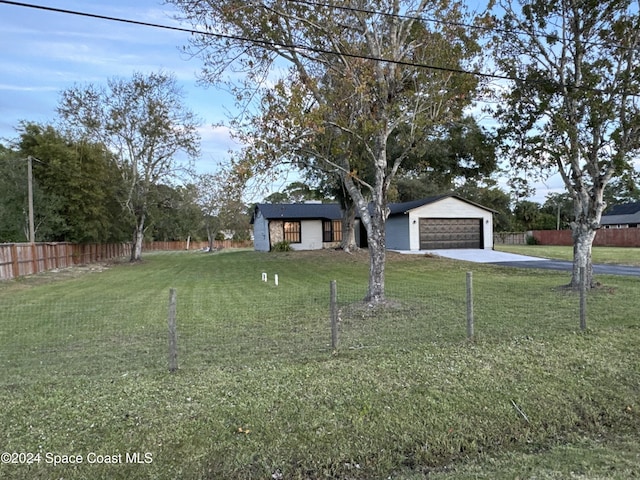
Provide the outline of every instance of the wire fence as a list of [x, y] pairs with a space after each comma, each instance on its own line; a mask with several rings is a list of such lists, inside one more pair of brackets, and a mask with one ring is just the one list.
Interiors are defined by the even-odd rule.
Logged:
[[[101, 294], [89, 299], [80, 291], [59, 296], [54, 289], [36, 299], [20, 292], [4, 296], [0, 305], [0, 350], [1, 384], [19, 384], [54, 376], [81, 375], [102, 377], [135, 374], [143, 371], [161, 373], [173, 369], [192, 371], [207, 366], [229, 369], [246, 367], [256, 363], [324, 361], [332, 355], [358, 355], [361, 350], [370, 353], [427, 349], [439, 344], [464, 343], [470, 341], [501, 341], [507, 338], [526, 338], [578, 331], [581, 323], [581, 296], [571, 290], [549, 289], [548, 285], [532, 282], [523, 302], [522, 285], [511, 285], [507, 276], [503, 279], [478, 275], [472, 279], [468, 273], [452, 289], [450, 284], [441, 285], [438, 278], [427, 277], [421, 282], [389, 282], [386, 289], [387, 301], [379, 306], [364, 301], [366, 285], [344, 282], [320, 288], [315, 285], [277, 285], [274, 277], [225, 286], [225, 295], [218, 295], [214, 284], [205, 291], [190, 289], [160, 290], [134, 296]], [[600, 312], [613, 308], [616, 300], [613, 295], [595, 295]]]

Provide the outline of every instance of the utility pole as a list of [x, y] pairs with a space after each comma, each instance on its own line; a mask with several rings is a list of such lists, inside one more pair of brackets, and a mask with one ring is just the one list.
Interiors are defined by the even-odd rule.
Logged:
[[29, 227], [29, 243], [33, 244], [35, 241], [34, 213], [33, 202], [33, 178], [32, 167], [33, 157], [29, 155], [27, 159], [28, 161], [28, 205]]

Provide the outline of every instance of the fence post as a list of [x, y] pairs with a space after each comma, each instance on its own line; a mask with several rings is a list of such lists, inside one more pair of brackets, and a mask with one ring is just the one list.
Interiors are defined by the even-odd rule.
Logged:
[[177, 338], [176, 315], [177, 296], [175, 288], [171, 288], [169, 296], [168, 324], [169, 354], [169, 372], [174, 372], [178, 369], [177, 360]]
[[[31, 273], [36, 274], [40, 272], [40, 264], [38, 256], [39, 249], [36, 243], [31, 243], [30, 246], [31, 253], [32, 269]], [[44, 271], [48, 270], [46, 262], [46, 246], [45, 248], [45, 260]]]
[[587, 289], [587, 270], [584, 266], [579, 268], [580, 284], [580, 327], [581, 331], [585, 331], [587, 327], [586, 326], [586, 311], [587, 307], [586, 303]]
[[19, 254], [17, 244], [13, 243], [10, 251], [12, 267], [12, 278], [16, 278], [20, 276]]
[[466, 299], [467, 333], [467, 339], [473, 339], [474, 335], [474, 323], [473, 300], [473, 289], [472, 272], [466, 272]]
[[330, 303], [331, 325], [331, 342], [332, 350], [335, 351], [338, 347], [338, 317], [337, 294], [337, 284], [335, 279], [330, 282]]

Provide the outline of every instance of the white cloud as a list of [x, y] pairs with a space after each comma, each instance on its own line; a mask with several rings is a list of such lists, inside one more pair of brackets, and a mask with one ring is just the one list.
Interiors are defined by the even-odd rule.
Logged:
[[26, 85], [4, 84], [0, 84], [0, 90], [18, 92], [57, 92], [58, 88], [51, 86], [32, 86]]

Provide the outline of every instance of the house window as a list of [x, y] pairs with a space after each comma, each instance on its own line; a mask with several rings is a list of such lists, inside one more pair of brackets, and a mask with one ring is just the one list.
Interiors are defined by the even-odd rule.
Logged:
[[284, 240], [290, 243], [301, 243], [301, 221], [285, 221], [283, 226], [284, 230]]
[[323, 223], [323, 242], [337, 242], [342, 240], [342, 220], [324, 220]]

